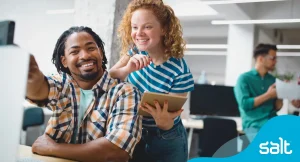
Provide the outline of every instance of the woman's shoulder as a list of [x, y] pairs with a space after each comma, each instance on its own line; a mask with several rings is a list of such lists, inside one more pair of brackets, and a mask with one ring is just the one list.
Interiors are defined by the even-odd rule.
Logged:
[[179, 58], [171, 57], [169, 60], [169, 62], [174, 68], [178, 70], [182, 73], [189, 73], [190, 71], [190, 70], [184, 58]]

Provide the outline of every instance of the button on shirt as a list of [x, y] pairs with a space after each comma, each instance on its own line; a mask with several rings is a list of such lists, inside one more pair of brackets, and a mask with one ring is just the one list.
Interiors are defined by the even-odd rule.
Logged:
[[104, 137], [112, 143], [126, 151], [131, 155], [134, 147], [141, 137], [141, 129], [142, 123], [141, 118], [137, 115], [138, 105], [140, 98], [140, 93], [135, 87], [128, 83], [113, 79], [108, 74], [106, 70], [102, 77], [92, 89], [94, 94], [92, 100], [84, 114], [82, 120], [78, 122], [79, 118], [80, 96], [80, 88], [72, 78], [72, 77], [65, 73], [55, 76], [46, 77], [50, 88], [49, 91], [48, 101], [46, 106], [53, 111], [53, 114], [49, 121], [45, 132], [54, 140], [58, 142], [70, 143], [75, 130], [77, 134], [75, 143], [85, 143], [101, 137]]
[[252, 69], [251, 71], [245, 73], [240, 76], [234, 89], [235, 96], [237, 100], [239, 107], [240, 112], [242, 119], [243, 129], [250, 128], [256, 128], [260, 129], [268, 120], [276, 115], [276, 111], [274, 106], [275, 104], [275, 99], [271, 99], [265, 102], [258, 107], [254, 108], [254, 98], [263, 94], [268, 91], [268, 89], [271, 85], [275, 83], [275, 77], [274, 77], [268, 73], [263, 77], [261, 77], [256, 69]]

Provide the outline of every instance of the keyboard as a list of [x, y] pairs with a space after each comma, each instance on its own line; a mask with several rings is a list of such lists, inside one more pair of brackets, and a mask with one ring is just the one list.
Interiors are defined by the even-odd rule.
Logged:
[[43, 161], [29, 157], [24, 157], [17, 159], [17, 162], [43, 162]]

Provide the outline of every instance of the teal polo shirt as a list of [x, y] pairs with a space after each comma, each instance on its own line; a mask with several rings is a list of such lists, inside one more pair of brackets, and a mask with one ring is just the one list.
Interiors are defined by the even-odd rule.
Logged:
[[239, 77], [236, 85], [234, 89], [235, 96], [239, 106], [239, 109], [242, 120], [243, 129], [250, 128], [255, 128], [259, 129], [271, 118], [277, 115], [275, 108], [275, 99], [271, 99], [262, 104], [254, 109], [254, 98], [261, 95], [265, 93], [271, 85], [275, 83], [275, 77], [274, 77], [268, 73], [263, 77], [260, 76], [256, 69], [252, 69], [252, 70], [243, 74]]

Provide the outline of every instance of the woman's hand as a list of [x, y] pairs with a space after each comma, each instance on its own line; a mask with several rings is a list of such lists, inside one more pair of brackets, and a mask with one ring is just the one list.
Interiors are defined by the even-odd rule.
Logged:
[[128, 62], [125, 68], [127, 69], [129, 73], [135, 71], [139, 70], [149, 65], [151, 61], [151, 58], [145, 55], [140, 54], [136, 54], [132, 56]]
[[174, 119], [178, 116], [180, 115], [183, 110], [184, 109], [181, 109], [175, 112], [168, 112], [168, 101], [165, 101], [162, 109], [160, 105], [158, 102], [159, 101], [154, 100], [154, 102], [155, 108], [150, 105], [146, 103], [141, 103], [144, 105], [139, 108], [142, 108], [142, 110], [151, 114], [154, 119], [156, 123], [157, 127], [163, 130], [168, 130], [172, 128], [174, 124]]

